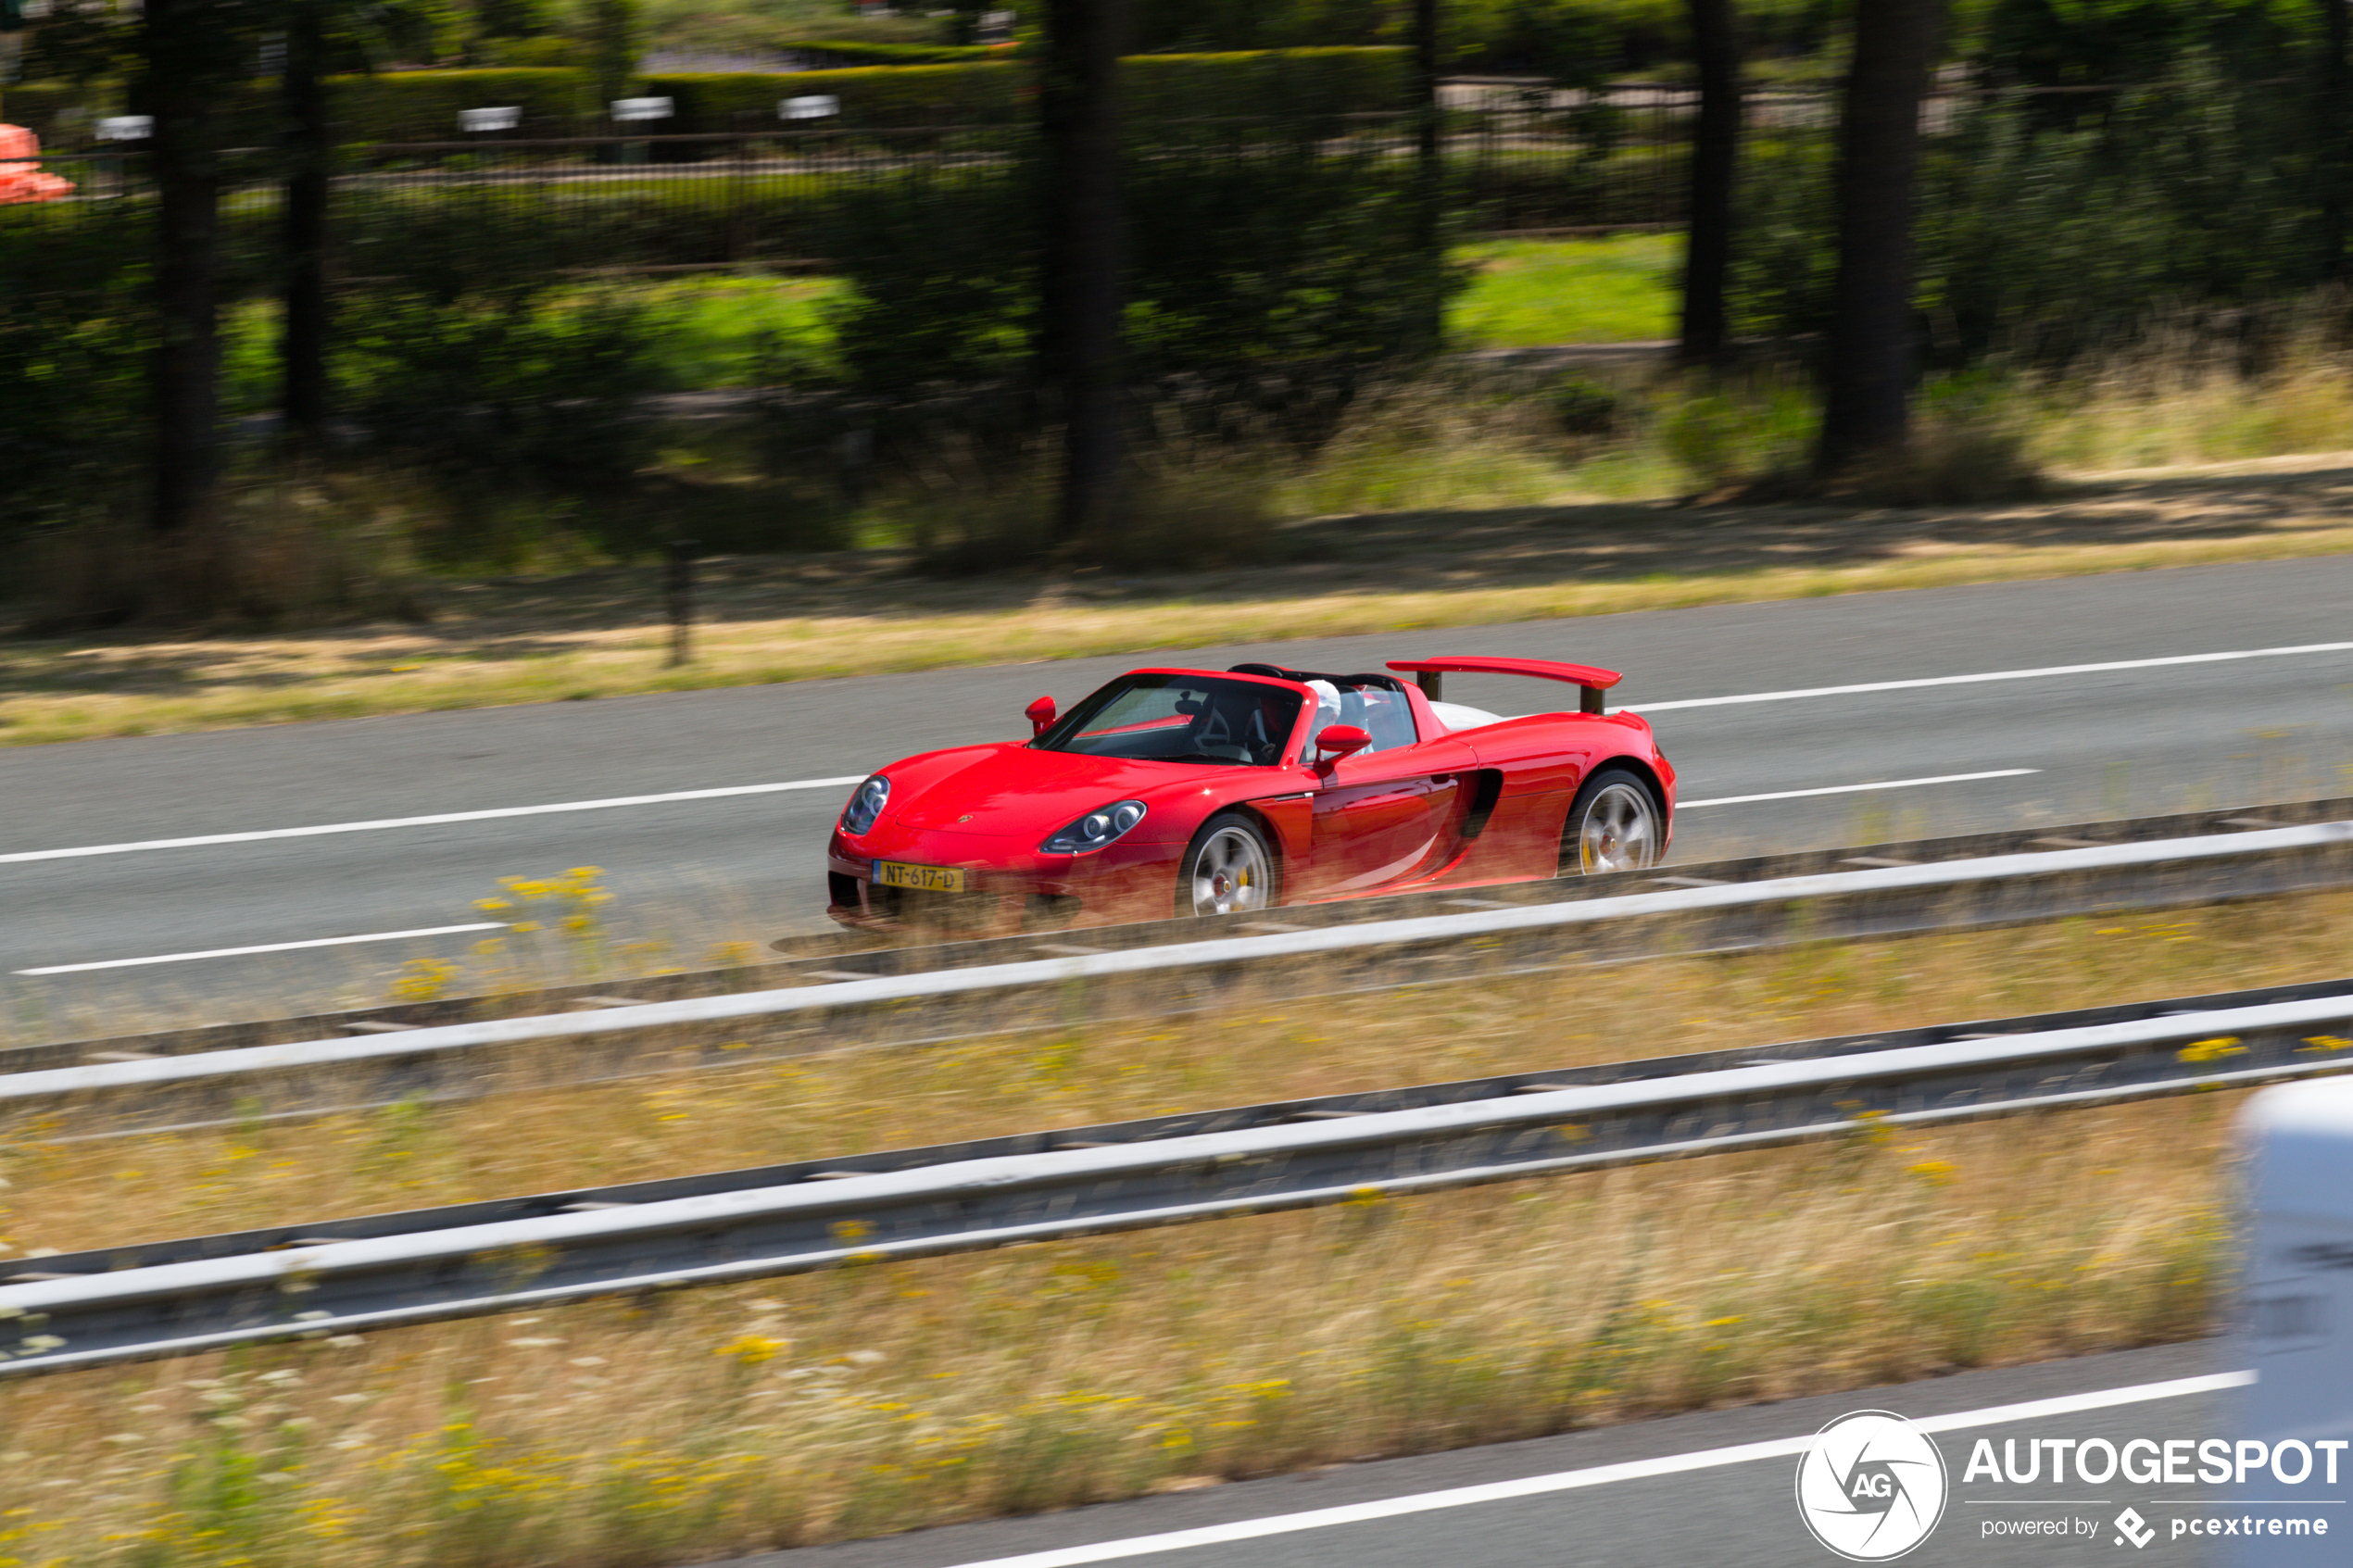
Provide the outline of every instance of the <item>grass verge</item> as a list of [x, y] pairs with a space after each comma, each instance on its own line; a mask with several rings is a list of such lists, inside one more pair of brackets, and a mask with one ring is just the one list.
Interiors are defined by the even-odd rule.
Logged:
[[633, 565], [453, 584], [432, 593], [434, 617], [422, 625], [387, 621], [295, 633], [152, 634], [0, 642], [0, 744], [19, 745], [1124, 653], [1224, 643], [1451, 627], [1826, 595], [2007, 582], [2221, 562], [2279, 559], [2353, 552], [2353, 464], [2339, 455], [2089, 479], [2041, 502], [1897, 510], [1829, 507], [1670, 508], [1642, 503], [1493, 504], [1307, 518], [1277, 529], [1281, 563], [1181, 571], [932, 579], [908, 576], [903, 550], [727, 558], [706, 564], [695, 663], [668, 667], [659, 567]]
[[[1743, 1400], [1820, 1392], [1938, 1371], [2175, 1339], [2206, 1332], [2231, 1258], [2223, 1221], [2231, 1094], [1977, 1125], [1869, 1134], [1805, 1148], [896, 1265], [0, 1386], [0, 1549], [27, 1562], [369, 1565], [681, 1562]], [[1245, 993], [1221, 1016], [835, 1058], [535, 1097], [98, 1145], [13, 1141], [6, 1152], [8, 1244], [28, 1250], [345, 1211], [1238, 1101], [2335, 974], [2353, 927], [2353, 897], [2340, 894], [2124, 919], [1629, 966], [1307, 1006]]]

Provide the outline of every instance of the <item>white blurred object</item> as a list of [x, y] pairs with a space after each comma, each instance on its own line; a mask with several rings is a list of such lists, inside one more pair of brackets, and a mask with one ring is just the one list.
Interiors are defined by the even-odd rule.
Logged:
[[778, 107], [778, 118], [786, 120], [802, 120], [834, 117], [840, 113], [839, 98], [836, 95], [824, 94], [789, 97], [780, 100]]
[[96, 121], [94, 129], [97, 139], [104, 141], [138, 141], [151, 138], [154, 131], [154, 117], [146, 115], [130, 115], [101, 118]]
[[664, 119], [673, 117], [674, 107], [673, 97], [661, 96], [620, 99], [612, 101], [610, 106], [611, 119], [622, 122]]
[[468, 132], [483, 132], [513, 130], [521, 123], [521, 108], [518, 105], [461, 109], [459, 116], [461, 131]]
[[1018, 14], [1010, 9], [996, 9], [983, 12], [979, 18], [975, 42], [985, 45], [994, 45], [1011, 42]]
[[1471, 729], [1501, 721], [1501, 716], [1466, 705], [1448, 702], [1433, 701], [1429, 705], [1433, 712], [1449, 732]]
[[[2265, 1509], [2263, 1512], [2328, 1517], [2327, 1536], [2271, 1536], [2226, 1540], [2223, 1560], [2238, 1568], [2300, 1568], [2353, 1562], [2353, 1511], [2316, 1506], [2353, 1496], [2353, 1449], [2339, 1448], [2332, 1457], [2309, 1447], [2326, 1440], [2353, 1441], [2353, 1081], [2338, 1080], [2269, 1088], [2250, 1099], [2240, 1119], [2251, 1231], [2241, 1286], [2239, 1335], [2259, 1378], [2242, 1396], [2232, 1436], [2272, 1446], [2297, 1442], [2310, 1449], [2310, 1475], [2300, 1485], [2284, 1485], [2269, 1468], [2248, 1474], [2241, 1491], [2247, 1501], [2311, 1500], [2310, 1508]], [[2335, 1459], [2336, 1485], [2328, 1484], [2329, 1458]], [[2342, 1043], [2317, 1039], [2320, 1049]]]
[[1305, 683], [1315, 696], [1317, 707], [1311, 719], [1302, 760], [1312, 760], [1319, 749], [1317, 740], [1324, 729], [1340, 721], [1341, 704], [1338, 687], [1326, 680], [1311, 680]]

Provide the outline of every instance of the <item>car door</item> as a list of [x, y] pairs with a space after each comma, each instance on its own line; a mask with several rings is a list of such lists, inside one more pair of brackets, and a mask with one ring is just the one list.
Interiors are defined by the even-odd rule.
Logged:
[[1469, 746], [1442, 735], [1426, 743], [1343, 758], [1323, 773], [1312, 796], [1312, 846], [1306, 898], [1340, 897], [1414, 880], [1441, 867], [1453, 856], [1465, 793], [1478, 762]]

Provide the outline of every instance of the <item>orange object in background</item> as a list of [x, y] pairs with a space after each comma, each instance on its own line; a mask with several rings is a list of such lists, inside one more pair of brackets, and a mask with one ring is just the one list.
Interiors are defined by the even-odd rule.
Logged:
[[27, 128], [0, 123], [0, 204], [36, 202], [60, 199], [74, 191], [73, 183], [42, 170], [36, 163], [22, 160], [36, 157], [40, 150], [37, 137]]

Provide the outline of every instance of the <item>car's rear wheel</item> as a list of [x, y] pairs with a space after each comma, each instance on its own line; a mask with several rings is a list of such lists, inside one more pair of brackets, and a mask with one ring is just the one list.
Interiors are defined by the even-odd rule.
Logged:
[[1227, 811], [1211, 819], [1193, 838], [1181, 863], [1176, 901], [1177, 915], [1201, 917], [1250, 912], [1267, 909], [1275, 903], [1277, 891], [1277, 859], [1260, 828], [1246, 816]]
[[1662, 816], [1656, 798], [1637, 776], [1622, 769], [1604, 769], [1590, 776], [1575, 797], [1564, 830], [1559, 857], [1559, 874], [1592, 874], [1646, 868], [1657, 862], [1663, 843]]

